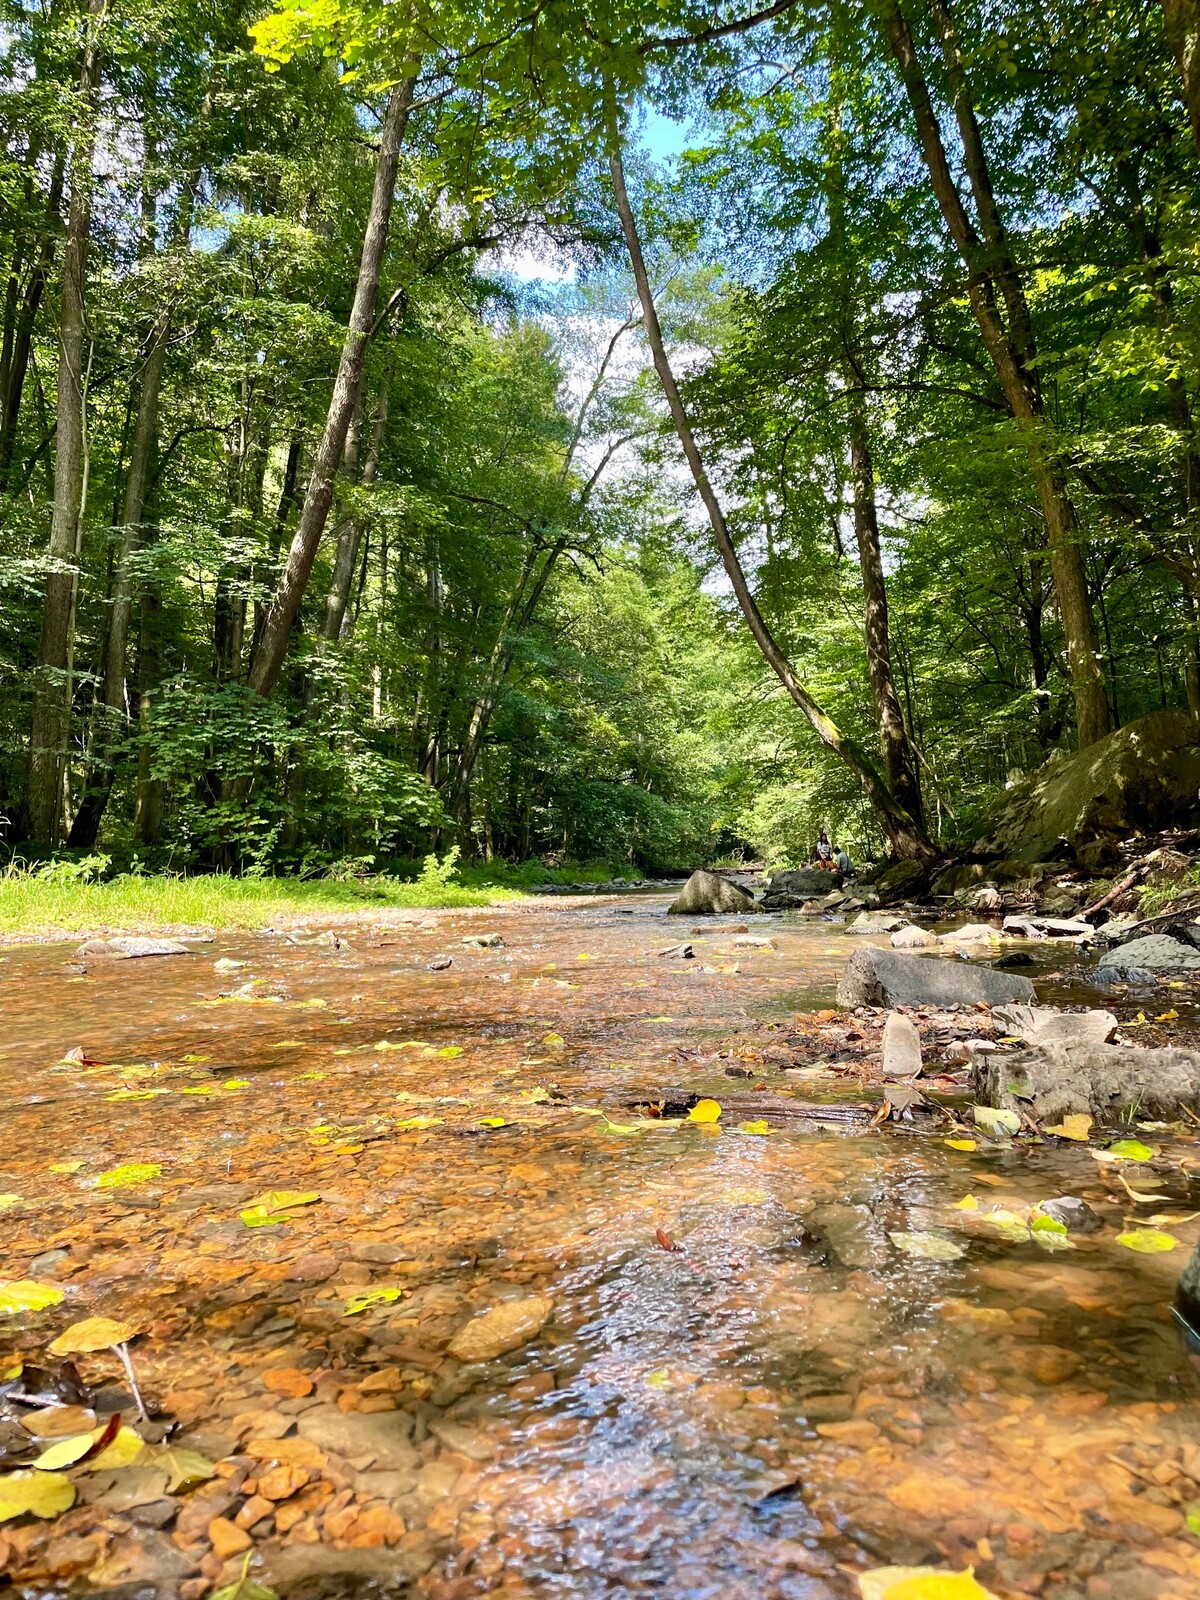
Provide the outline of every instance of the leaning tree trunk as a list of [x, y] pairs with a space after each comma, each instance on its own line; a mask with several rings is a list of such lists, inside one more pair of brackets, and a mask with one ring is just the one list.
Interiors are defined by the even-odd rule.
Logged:
[[[339, 529], [334, 566], [329, 590], [327, 594], [321, 632], [324, 641], [333, 642], [342, 637], [356, 564], [361, 533], [361, 521], [357, 511], [351, 510]], [[394, 365], [394, 350], [385, 373], [373, 420], [371, 434], [359, 481], [361, 487], [369, 487], [376, 479], [388, 414], [390, 391]], [[347, 449], [347, 465], [351, 467], [349, 443]]]
[[69, 681], [75, 616], [77, 551], [81, 527], [86, 440], [85, 347], [85, 291], [90, 235], [93, 155], [95, 146], [99, 77], [99, 28], [108, 0], [88, 0], [88, 35], [80, 70], [81, 105], [73, 135], [70, 208], [64, 251], [60, 317], [54, 491], [49, 548], [50, 569], [45, 585], [30, 740], [27, 807], [30, 838], [40, 844], [56, 845], [61, 833], [70, 703]]
[[849, 429], [855, 530], [864, 595], [865, 640], [870, 684], [879, 727], [881, 749], [889, 789], [917, 823], [923, 823], [923, 804], [913, 753], [892, 670], [887, 596], [880, 543], [872, 454], [861, 392], [849, 396]]
[[[1021, 427], [1046, 529], [1051, 571], [1066, 641], [1080, 747], [1094, 743], [1110, 730], [1109, 709], [1081, 547], [1080, 531], [1064, 474], [1054, 452], [1036, 365], [1036, 354], [1024, 288], [994, 196], [988, 165], [947, 6], [940, 0], [933, 7], [945, 55], [964, 160], [983, 233], [982, 239], [969, 217], [948, 160], [940, 126], [912, 35], [897, 0], [882, 0], [885, 31], [913, 112], [932, 188], [948, 230], [969, 272], [967, 295], [1012, 416]], [[1008, 317], [1006, 326], [996, 296], [997, 286]]]
[[347, 433], [358, 401], [362, 383], [366, 349], [375, 318], [380, 278], [390, 223], [400, 148], [412, 105], [415, 76], [392, 88], [387, 104], [353, 307], [322, 437], [317, 448], [301, 514], [288, 559], [267, 616], [249, 674], [249, 684], [259, 695], [271, 696], [281, 676], [294, 620], [298, 614], [332, 505], [335, 478], [343, 456]]
[[1200, 9], [1194, 0], [1162, 0], [1166, 36], [1176, 57], [1181, 72], [1185, 102], [1195, 142], [1200, 152]]
[[720, 503], [709, 479], [667, 355], [635, 221], [625, 185], [623, 166], [614, 128], [609, 162], [618, 214], [630, 258], [648, 341], [679, 441], [708, 516], [722, 561], [745, 619], [763, 657], [824, 744], [850, 768], [866, 794], [894, 854], [899, 858], [930, 861], [938, 857], [922, 826], [893, 795], [864, 750], [835, 724], [802, 685], [768, 628], [745, 577]]

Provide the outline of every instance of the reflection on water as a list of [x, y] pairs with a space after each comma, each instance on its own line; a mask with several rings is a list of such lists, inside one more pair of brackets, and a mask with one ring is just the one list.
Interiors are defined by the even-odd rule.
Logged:
[[[74, 965], [69, 947], [6, 951], [0, 1076], [7, 1113], [1, 1188], [24, 1202], [8, 1214], [2, 1275], [19, 1278], [48, 1249], [69, 1253], [34, 1274], [67, 1288], [70, 1315], [122, 1314], [150, 1327], [139, 1357], [145, 1385], [241, 1483], [255, 1431], [300, 1425], [322, 1441], [325, 1463], [252, 1530], [278, 1586], [403, 1586], [436, 1600], [476, 1594], [826, 1599], [854, 1594], [849, 1571], [897, 1562], [971, 1566], [997, 1594], [1093, 1600], [1200, 1596], [1200, 1545], [1185, 1521], [1200, 1492], [1200, 1415], [1192, 1366], [1168, 1313], [1173, 1283], [1200, 1222], [1174, 1223], [1177, 1251], [1139, 1256], [1114, 1243], [1129, 1201], [1084, 1148], [954, 1151], [936, 1137], [749, 1134], [698, 1126], [645, 1128], [623, 1106], [667, 1086], [728, 1093], [721, 1047], [739, 1048], [773, 1091], [819, 1098], [821, 1081], [790, 1086], [771, 1051], [788, 1011], [829, 1005], [851, 942], [835, 926], [750, 918], [775, 948], [738, 945], [729, 918], [698, 936], [663, 921], [664, 899], [430, 915], [342, 932], [349, 948], [275, 934], [223, 939], [186, 958]], [[974, 1229], [956, 1204], [969, 1194], [1017, 1212], [1056, 1193], [1083, 1196], [1108, 1225], [1060, 1254]], [[554, 1301], [541, 1336], [482, 1364], [461, 1364], [446, 1348], [473, 1312], [541, 1295]], [[270, 1188], [319, 1192], [323, 1199], [277, 1227], [246, 1229], [238, 1206]], [[1164, 1211], [1186, 1217], [1188, 1141], [1158, 1132]], [[113, 1573], [133, 1547], [160, 1551], [130, 1517], [87, 1528]], [[962, 1258], [930, 1261], [901, 1254], [889, 1234], [929, 1230], [962, 1243]], [[204, 1535], [183, 1520], [160, 1537], [194, 1561], [193, 1584], [220, 1572]], [[345, 1418], [392, 1418], [395, 1449], [354, 1451], [337, 1430]], [[95, 1175], [132, 1161], [160, 1165], [160, 1174], [133, 1190], [96, 1189]], [[32, 1595], [55, 1587], [51, 1557], [29, 1544], [22, 1585]], [[27, 1352], [67, 1320], [51, 1311], [10, 1341]], [[372, 1285], [404, 1292], [347, 1318], [346, 1298]], [[667, 961], [655, 952], [692, 936], [695, 962]], [[467, 949], [464, 936], [496, 929], [505, 948]], [[94, 1065], [58, 1062], [77, 1045]]]

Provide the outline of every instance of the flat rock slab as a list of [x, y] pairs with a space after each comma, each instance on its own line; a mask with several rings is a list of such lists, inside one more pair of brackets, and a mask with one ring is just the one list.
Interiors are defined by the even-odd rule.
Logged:
[[864, 910], [843, 931], [848, 934], [873, 936], [890, 934], [905, 929], [909, 926], [907, 918], [892, 912]]
[[191, 954], [188, 946], [172, 939], [157, 939], [139, 936], [122, 936], [109, 938], [91, 938], [78, 947], [76, 954], [81, 957], [97, 957], [117, 959], [125, 959], [158, 956], [174, 956]]
[[845, 968], [838, 989], [838, 1002], [847, 1009], [862, 1005], [891, 1007], [969, 1005], [979, 1002], [998, 1004], [1013, 1001], [1034, 1001], [1036, 990], [1029, 979], [963, 961], [911, 955], [870, 947], [856, 950]]
[[536, 1337], [551, 1315], [554, 1303], [547, 1297], [529, 1297], [525, 1299], [501, 1302], [474, 1318], [462, 1328], [448, 1346], [449, 1353], [462, 1362], [480, 1362], [489, 1360], [521, 1347]]
[[761, 908], [749, 892], [717, 874], [701, 870], [693, 873], [680, 893], [668, 908], [668, 915], [696, 915], [722, 913], [746, 914], [759, 912]]
[[1070, 1041], [1012, 1055], [997, 1052], [974, 1059], [976, 1098], [986, 1105], [1028, 1114], [1040, 1123], [1057, 1124], [1067, 1114], [1085, 1114], [1109, 1123], [1126, 1120], [1135, 1106], [1139, 1117], [1173, 1119], [1184, 1105], [1193, 1110], [1200, 1106], [1200, 1053], [1174, 1048], [1148, 1049]]
[[933, 948], [939, 943], [938, 936], [930, 930], [914, 925], [907, 925], [890, 934], [890, 943], [892, 948], [902, 950]]
[[1200, 969], [1200, 949], [1181, 942], [1166, 934], [1154, 934], [1132, 940], [1101, 955], [1098, 973], [1116, 975], [1135, 971], [1158, 972], [1185, 972]]
[[300, 1436], [322, 1449], [356, 1462], [369, 1457], [376, 1468], [386, 1470], [412, 1470], [420, 1465], [420, 1459], [409, 1438], [413, 1426], [411, 1417], [400, 1411], [364, 1413], [345, 1413], [330, 1405], [321, 1405], [305, 1412], [298, 1418], [297, 1429]]
[[1062, 1012], [1049, 1007], [1011, 1005], [996, 1008], [994, 1013], [995, 1021], [1013, 1036], [1032, 1046], [1073, 1042], [1100, 1044], [1111, 1042], [1118, 1029], [1118, 1018], [1107, 1010], [1091, 1010], [1081, 1013]]
[[1069, 939], [1090, 940], [1096, 937], [1096, 930], [1083, 919], [1010, 915], [1005, 917], [1002, 926], [1005, 933], [1032, 939]]
[[938, 942], [948, 944], [977, 944], [990, 942], [999, 939], [998, 931], [990, 924], [967, 923], [940, 936]]

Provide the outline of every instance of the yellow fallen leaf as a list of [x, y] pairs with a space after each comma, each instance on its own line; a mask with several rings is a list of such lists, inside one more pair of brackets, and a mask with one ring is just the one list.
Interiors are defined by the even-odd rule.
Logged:
[[947, 1147], [961, 1151], [973, 1151], [977, 1149], [977, 1141], [969, 1138], [947, 1138], [943, 1142]]
[[239, 1214], [246, 1225], [252, 1227], [271, 1225], [286, 1219], [284, 1214], [295, 1208], [303, 1207], [319, 1201], [321, 1197], [318, 1192], [278, 1191], [273, 1190], [253, 1198]]
[[505, 1118], [497, 1116], [480, 1118], [476, 1125], [481, 1128], [485, 1128], [494, 1129], [503, 1127], [507, 1125]]
[[1160, 1203], [1163, 1197], [1161, 1194], [1135, 1190], [1124, 1177], [1118, 1169], [1116, 1176], [1131, 1199], [1136, 1203]]
[[23, 1204], [23, 1197], [15, 1193], [0, 1193], [0, 1213]]
[[20, 1470], [0, 1477], [0, 1523], [26, 1514], [45, 1519], [56, 1517], [71, 1507], [75, 1500], [75, 1489], [64, 1473], [33, 1470]]
[[1074, 1113], [1065, 1116], [1060, 1124], [1045, 1127], [1045, 1132], [1066, 1139], [1079, 1142], [1086, 1142], [1093, 1124], [1093, 1118], [1086, 1114]]
[[61, 1162], [51, 1163], [48, 1170], [53, 1173], [71, 1175], [83, 1168], [87, 1164], [82, 1160], [72, 1160]]
[[154, 1089], [121, 1089], [113, 1091], [104, 1097], [107, 1102], [145, 1101], [169, 1093], [167, 1089], [158, 1088]]
[[150, 1445], [143, 1444], [136, 1458], [136, 1465], [154, 1467], [167, 1473], [167, 1492], [173, 1494], [209, 1480], [215, 1476], [215, 1467], [209, 1459], [195, 1450], [167, 1444]]
[[770, 1197], [766, 1189], [751, 1187], [731, 1187], [723, 1191], [720, 1196], [722, 1202], [733, 1205], [755, 1205], [765, 1203]]
[[47, 1471], [59, 1470], [75, 1464], [90, 1450], [103, 1429], [95, 1429], [88, 1432], [56, 1441], [45, 1449], [31, 1464], [38, 1470]]
[[1169, 1021], [1178, 1019], [1178, 1012], [1172, 1008], [1156, 1017], [1156, 1021]]
[[771, 1130], [768, 1122], [764, 1119], [743, 1122], [737, 1125], [737, 1131], [744, 1134], [762, 1136], [768, 1135]]
[[444, 1119], [432, 1116], [417, 1116], [398, 1121], [393, 1125], [397, 1131], [408, 1131], [424, 1129], [442, 1125]]
[[85, 1463], [85, 1471], [110, 1471], [121, 1470], [136, 1461], [146, 1447], [140, 1436], [130, 1427], [123, 1425], [105, 1449]]
[[139, 1185], [159, 1176], [162, 1170], [161, 1165], [156, 1163], [128, 1163], [100, 1173], [95, 1180], [97, 1188], [115, 1188]]
[[23, 1312], [41, 1310], [60, 1303], [64, 1298], [64, 1291], [60, 1288], [28, 1279], [0, 1281], [0, 1314], [16, 1315]]
[[358, 1314], [373, 1306], [377, 1305], [393, 1303], [401, 1298], [404, 1292], [401, 1288], [394, 1286], [380, 1286], [364, 1289], [352, 1295], [344, 1303], [343, 1314], [348, 1316]]
[[894, 1245], [903, 1253], [923, 1259], [938, 1260], [952, 1260], [962, 1258], [966, 1253], [965, 1249], [955, 1242], [940, 1235], [927, 1232], [890, 1232], [889, 1237]]
[[221, 1088], [226, 1091], [237, 1091], [251, 1086], [251, 1080], [235, 1078], [231, 1078], [222, 1083]]
[[689, 1111], [687, 1120], [694, 1123], [707, 1124], [717, 1123], [721, 1116], [721, 1106], [716, 1100], [708, 1098], [701, 1098]]
[[973, 1195], [968, 1195], [963, 1197], [959, 1202], [954, 1203], [953, 1208], [965, 1211], [978, 1211], [980, 1208], [980, 1203], [977, 1197]]
[[55, 1338], [48, 1347], [51, 1354], [61, 1357], [92, 1353], [126, 1342], [136, 1337], [140, 1330], [138, 1325], [102, 1316], [95, 1316], [74, 1323]]
[[543, 1045], [552, 1048], [562, 1047], [565, 1043], [565, 1039], [561, 1034], [554, 1032], [549, 1032], [543, 1036], [541, 1041]]
[[996, 1600], [995, 1596], [977, 1582], [972, 1569], [957, 1573], [930, 1567], [889, 1567], [857, 1575], [863, 1600]]
[[1156, 1229], [1140, 1227], [1117, 1234], [1116, 1242], [1131, 1250], [1140, 1253], [1155, 1253], [1171, 1251], [1177, 1246], [1178, 1240], [1171, 1235]]

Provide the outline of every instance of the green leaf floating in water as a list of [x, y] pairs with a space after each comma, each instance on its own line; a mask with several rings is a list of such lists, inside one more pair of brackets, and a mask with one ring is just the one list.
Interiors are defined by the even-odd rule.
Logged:
[[1153, 1158], [1154, 1152], [1151, 1148], [1142, 1142], [1135, 1139], [1124, 1139], [1115, 1142], [1108, 1147], [1108, 1154], [1124, 1160], [1131, 1160], [1141, 1162], [1149, 1161]]
[[1153, 1228], [1136, 1228], [1117, 1235], [1117, 1243], [1133, 1251], [1146, 1254], [1172, 1251], [1177, 1245], [1178, 1241], [1174, 1236]]
[[894, 1245], [905, 1254], [924, 1259], [935, 1260], [952, 1260], [962, 1258], [966, 1253], [964, 1247], [940, 1235], [928, 1232], [890, 1232], [889, 1237]]
[[1014, 1135], [1020, 1130], [1020, 1119], [1014, 1112], [980, 1105], [975, 1105], [972, 1109], [975, 1124], [993, 1136]]

